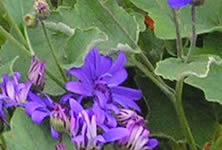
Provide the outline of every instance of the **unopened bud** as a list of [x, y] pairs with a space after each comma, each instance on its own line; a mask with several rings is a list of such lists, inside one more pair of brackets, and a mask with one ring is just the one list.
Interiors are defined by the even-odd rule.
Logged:
[[37, 20], [35, 16], [30, 14], [28, 14], [24, 17], [24, 21], [27, 27], [33, 28], [34, 27], [37, 25]]
[[35, 8], [36, 15], [39, 20], [42, 20], [47, 19], [50, 13], [49, 5], [48, 4], [45, 0], [36, 0], [34, 6], [34, 10]]
[[55, 150], [66, 150], [65, 144], [64, 143], [60, 143], [55, 146]]
[[45, 83], [45, 62], [43, 61], [38, 61], [36, 57], [35, 56], [32, 58], [32, 62], [30, 66], [28, 74], [28, 78], [32, 83], [32, 88], [37, 91], [42, 91], [44, 87]]
[[195, 6], [199, 6], [204, 4], [204, 0], [193, 0], [192, 4]]
[[57, 104], [55, 110], [53, 112], [51, 117], [50, 118], [50, 123], [56, 131], [60, 133], [64, 133], [68, 131], [69, 131], [70, 126], [70, 122], [66, 114], [65, 113], [64, 107], [63, 109], [59, 104]]

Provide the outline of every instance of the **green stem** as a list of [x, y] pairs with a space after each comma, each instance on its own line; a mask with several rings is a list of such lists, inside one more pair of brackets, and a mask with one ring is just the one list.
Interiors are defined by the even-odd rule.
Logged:
[[180, 80], [179, 80], [176, 85], [176, 101], [174, 103], [175, 108], [179, 119], [182, 126], [183, 127], [186, 138], [189, 144], [191, 144], [191, 150], [197, 150], [196, 144], [190, 128], [188, 122], [186, 118], [185, 113], [183, 108], [182, 99], [183, 86], [184, 78]]
[[67, 81], [66, 77], [62, 68], [60, 65], [60, 64], [56, 56], [55, 51], [52, 44], [50, 40], [45, 26], [43, 22], [41, 22], [42, 28], [46, 39], [50, 50], [54, 60], [61, 74], [64, 81], [65, 83]]
[[192, 52], [192, 49], [195, 47], [196, 43], [197, 36], [196, 33], [196, 6], [194, 5], [193, 4], [191, 9], [192, 19], [192, 36], [191, 45], [188, 52], [185, 62], [188, 62]]
[[32, 56], [36, 55], [35, 54], [35, 53], [33, 49], [27, 32], [27, 27], [24, 27], [24, 31], [25, 35], [28, 45], [28, 47], [30, 51]]
[[[4, 35], [7, 39], [13, 43], [28, 56], [31, 57], [32, 57], [32, 55], [29, 50], [28, 50], [21, 44], [10, 34], [1, 26], [0, 27], [0, 33]], [[49, 69], [46, 69], [46, 74], [62, 88], [65, 89], [64, 84], [59, 80], [51, 73], [47, 70]]]
[[176, 35], [177, 39], [176, 37], [177, 47], [177, 57], [182, 59], [183, 53], [182, 41], [180, 33], [179, 24], [177, 17], [176, 10], [175, 8], [172, 8], [173, 17], [173, 21], [176, 29]]
[[137, 67], [139, 69], [148, 77], [160, 88], [167, 97], [172, 100], [174, 96], [173, 89], [171, 90], [173, 91], [169, 90], [169, 87], [165, 85], [156, 78], [155, 77], [151, 71], [149, 70], [142, 64], [138, 61], [137, 62], [136, 58], [133, 58], [132, 60], [133, 62]]
[[0, 136], [1, 144], [3, 145], [0, 145], [0, 149], [1, 148], [4, 150], [6, 150], [7, 147], [5, 141], [4, 137], [1, 135]]
[[153, 75], [158, 81], [159, 79], [159, 83], [160, 82], [172, 92], [174, 92], [174, 90], [170, 87], [158, 76], [153, 73], [154, 72], [154, 68], [150, 61], [149, 61], [143, 52], [140, 53], [141, 58], [143, 61], [143, 62], [150, 71], [152, 73], [152, 77]]
[[132, 4], [131, 3], [129, 0], [124, 0], [124, 2], [127, 8], [132, 8]]

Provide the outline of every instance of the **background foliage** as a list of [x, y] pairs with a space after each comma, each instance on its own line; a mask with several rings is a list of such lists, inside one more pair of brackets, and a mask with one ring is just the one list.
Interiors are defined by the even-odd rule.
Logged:
[[[188, 121], [197, 144], [200, 149], [204, 149], [206, 143], [215, 143], [220, 136], [221, 124], [222, 119], [221, 115], [222, 111], [222, 94], [221, 90], [222, 80], [222, 46], [221, 42], [222, 38], [222, 0], [207, 0], [203, 6], [197, 8], [197, 31], [198, 35], [197, 46], [193, 51], [191, 60], [188, 64], [175, 57], [176, 48], [175, 43], [175, 29], [171, 17], [171, 11], [165, 0], [65, 0], [63, 4], [57, 8], [51, 6], [51, 15], [45, 22], [47, 28], [58, 58], [64, 69], [68, 69], [74, 66], [80, 66], [89, 50], [96, 45], [100, 49], [103, 54], [115, 57], [116, 52], [120, 49], [126, 52], [128, 56], [129, 78], [127, 84], [131, 87], [137, 86], [143, 91], [144, 97], [140, 103], [143, 111], [143, 115], [149, 120], [148, 127], [150, 129], [152, 136], [158, 137], [160, 144], [157, 149], [162, 150], [170, 149], [174, 150], [179, 149], [183, 149], [186, 142], [183, 131], [177, 116], [173, 105], [167, 96], [147, 77], [134, 64], [133, 58], [141, 54], [143, 54], [150, 59], [155, 68], [154, 73], [164, 79], [169, 86], [174, 87], [176, 82], [182, 77], [186, 76], [183, 98], [183, 104]], [[46, 60], [48, 71], [63, 82], [60, 74], [51, 55], [42, 30], [40, 24], [33, 28], [27, 28], [23, 20], [24, 15], [33, 12], [33, 0], [0, 0], [0, 25], [12, 35], [13, 39], [9, 39], [0, 31], [0, 76], [7, 72], [20, 71], [25, 79], [31, 60], [30, 56], [21, 49], [25, 49], [33, 51], [40, 59]], [[10, 120], [11, 129], [6, 129], [1, 135], [1, 145], [6, 145], [8, 150], [18, 150], [39, 149], [44, 150], [53, 149], [56, 142], [51, 139], [49, 132], [47, 120], [42, 126], [34, 125], [30, 119], [25, 115], [23, 109], [17, 109], [13, 114]], [[179, 16], [184, 49], [187, 51], [191, 34], [191, 25], [190, 6], [179, 10]], [[65, 91], [47, 76], [46, 86], [44, 91], [53, 96], [61, 96]], [[154, 21], [154, 32], [150, 29], [151, 25], [145, 23], [145, 16], [149, 16]], [[69, 150], [73, 149], [71, 144], [66, 141], [67, 149]], [[105, 149], [112, 149], [112, 146], [106, 145]], [[20, 38], [19, 32], [24, 38]]]

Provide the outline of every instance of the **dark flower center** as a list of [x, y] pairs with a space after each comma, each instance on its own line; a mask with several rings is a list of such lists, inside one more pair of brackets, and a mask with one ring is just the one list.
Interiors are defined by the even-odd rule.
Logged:
[[104, 94], [107, 99], [108, 99], [107, 102], [110, 103], [112, 102], [112, 95], [111, 90], [106, 83], [102, 82], [95, 82], [95, 84], [94, 89], [101, 92], [103, 94]]

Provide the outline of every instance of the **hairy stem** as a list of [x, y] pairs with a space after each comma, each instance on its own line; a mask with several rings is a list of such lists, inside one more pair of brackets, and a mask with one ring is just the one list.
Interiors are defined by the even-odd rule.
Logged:
[[176, 35], [177, 49], [177, 56], [178, 58], [182, 58], [183, 54], [182, 39], [181, 38], [179, 24], [177, 17], [176, 10], [175, 8], [172, 8], [173, 17], [173, 21], [176, 29]]
[[42, 28], [46, 39], [51, 53], [55, 62], [57, 66], [64, 81], [65, 83], [67, 80], [65, 74], [56, 56], [55, 51], [52, 44], [50, 40], [45, 26], [43, 22], [41, 22]]
[[183, 86], [184, 78], [183, 78], [177, 82], [176, 87], [176, 101], [174, 103], [175, 108], [179, 119], [182, 126], [183, 127], [186, 138], [189, 144], [191, 144], [191, 150], [197, 150], [196, 144], [190, 128], [188, 122], [186, 118], [185, 113], [183, 108], [182, 99]]
[[192, 38], [190, 47], [186, 58], [185, 62], [188, 62], [192, 52], [192, 49], [195, 47], [196, 43], [197, 36], [196, 31], [196, 6], [194, 5], [193, 4], [191, 9], [192, 19]]
[[[1, 26], [0, 27], [0, 33], [4, 35], [8, 40], [15, 44], [18, 48], [24, 52], [27, 56], [32, 57], [32, 55], [29, 50], [28, 50], [20, 43], [10, 34]], [[62, 88], [65, 89], [64, 84], [59, 80], [51, 73], [50, 73], [48, 69], [46, 67], [46, 74], [56, 83]]]

